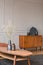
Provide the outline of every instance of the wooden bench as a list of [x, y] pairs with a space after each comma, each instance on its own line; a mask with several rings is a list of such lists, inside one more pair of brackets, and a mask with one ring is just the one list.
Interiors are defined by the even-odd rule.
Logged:
[[7, 47], [9, 45], [6, 43], [0, 43], [0, 47]]
[[[6, 43], [0, 43], [0, 47], [7, 47], [9, 45]], [[1, 57], [0, 55], [0, 59], [4, 59]]]

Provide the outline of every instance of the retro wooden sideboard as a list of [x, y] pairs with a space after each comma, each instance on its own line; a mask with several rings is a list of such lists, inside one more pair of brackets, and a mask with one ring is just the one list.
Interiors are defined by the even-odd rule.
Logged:
[[21, 35], [19, 37], [19, 47], [21, 48], [25, 48], [23, 49], [28, 48], [36, 48], [37, 50], [38, 46], [41, 50], [42, 42], [42, 35], [35, 36], [31, 36]]

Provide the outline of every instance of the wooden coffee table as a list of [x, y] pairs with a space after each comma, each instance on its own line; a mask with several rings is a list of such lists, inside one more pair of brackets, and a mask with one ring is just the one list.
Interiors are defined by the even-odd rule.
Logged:
[[30, 65], [30, 57], [33, 53], [29, 51], [25, 50], [14, 50], [16, 51], [7, 50], [7, 48], [5, 47], [0, 47], [0, 56], [7, 59], [15, 61], [13, 63], [13, 65], [16, 65], [16, 61], [27, 60], [28, 61], [28, 65]]

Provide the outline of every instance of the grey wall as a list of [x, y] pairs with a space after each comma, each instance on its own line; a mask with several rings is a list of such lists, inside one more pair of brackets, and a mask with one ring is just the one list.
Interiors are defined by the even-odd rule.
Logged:
[[16, 48], [19, 48], [19, 35], [26, 35], [28, 30], [33, 26], [37, 28], [40, 35], [43, 35], [43, 0], [0, 0], [0, 42], [7, 42], [7, 44], [9, 39], [5, 31], [4, 30], [7, 25], [10, 24], [11, 21], [13, 25], [13, 34], [11, 35], [12, 43], [13, 41], [16, 45]]

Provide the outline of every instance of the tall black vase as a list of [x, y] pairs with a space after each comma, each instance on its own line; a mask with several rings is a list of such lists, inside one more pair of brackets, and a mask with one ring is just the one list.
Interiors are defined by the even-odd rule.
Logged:
[[8, 45], [8, 50], [12, 50], [12, 47], [11, 40], [9, 40]]

